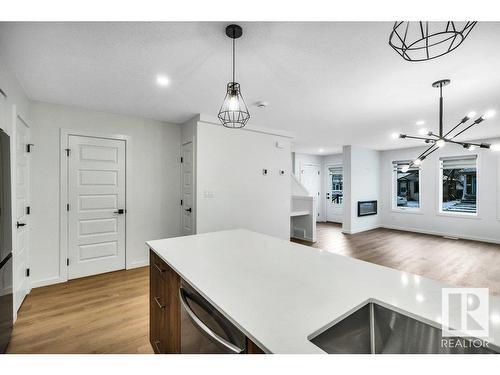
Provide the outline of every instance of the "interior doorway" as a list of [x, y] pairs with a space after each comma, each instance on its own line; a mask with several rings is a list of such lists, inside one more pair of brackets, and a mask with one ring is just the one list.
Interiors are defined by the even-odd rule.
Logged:
[[326, 168], [327, 185], [326, 198], [327, 202], [326, 209], [326, 221], [338, 223], [342, 223], [343, 219], [343, 213], [344, 209], [343, 204], [343, 169], [342, 165], [328, 165]]
[[14, 230], [13, 236], [15, 236], [15, 248], [13, 249], [14, 283], [14, 294], [15, 312], [19, 309], [30, 290], [29, 279], [29, 247], [30, 225], [29, 215], [30, 209], [30, 160], [29, 156], [30, 142], [30, 129], [28, 125], [21, 117], [17, 116], [15, 124], [15, 140], [14, 151], [16, 156], [15, 165], [15, 170], [11, 177], [15, 184], [15, 205], [13, 209], [15, 217]]
[[321, 168], [319, 164], [314, 164], [301, 164], [300, 169], [300, 173], [299, 177], [302, 184], [307, 190], [311, 196], [315, 197], [316, 212], [317, 221], [320, 217], [321, 210], [320, 207], [321, 185]]
[[194, 228], [195, 224], [194, 189], [193, 164], [193, 142], [189, 142], [182, 145], [181, 152], [181, 225], [182, 235], [190, 235], [195, 233]]
[[62, 178], [63, 193], [62, 197], [66, 222], [62, 226], [65, 235], [67, 254], [66, 264], [67, 270], [67, 278], [71, 279], [124, 269], [126, 264], [126, 139], [102, 137], [70, 133], [62, 136], [64, 148], [62, 157], [65, 161], [65, 174]]

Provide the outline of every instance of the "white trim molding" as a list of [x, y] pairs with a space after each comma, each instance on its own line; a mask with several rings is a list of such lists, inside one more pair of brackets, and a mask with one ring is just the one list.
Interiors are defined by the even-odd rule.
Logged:
[[479, 237], [475, 236], [465, 236], [461, 234], [448, 233], [439, 231], [425, 230], [416, 228], [406, 227], [401, 227], [390, 225], [381, 224], [380, 227], [383, 228], [396, 230], [423, 234], [432, 235], [449, 238], [455, 238], [457, 239], [474, 241], [491, 243], [496, 244], [500, 244], [500, 240], [499, 239]]
[[375, 229], [382, 227], [382, 225], [378, 224], [376, 225], [359, 228], [357, 228], [353, 230], [346, 230], [342, 229], [342, 233], [351, 235]]

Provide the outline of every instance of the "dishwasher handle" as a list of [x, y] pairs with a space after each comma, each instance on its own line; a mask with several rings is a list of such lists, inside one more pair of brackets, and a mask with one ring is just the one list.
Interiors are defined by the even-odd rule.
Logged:
[[213, 340], [219, 344], [226, 349], [235, 354], [241, 354], [244, 350], [226, 340], [218, 335], [214, 332], [200, 319], [198, 317], [190, 307], [186, 297], [186, 291], [181, 287], [179, 290], [179, 295], [181, 303], [183, 307], [194, 324], [195, 324], [206, 334]]

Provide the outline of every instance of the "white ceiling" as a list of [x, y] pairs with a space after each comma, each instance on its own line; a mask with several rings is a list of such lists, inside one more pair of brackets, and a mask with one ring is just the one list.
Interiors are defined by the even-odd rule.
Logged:
[[[392, 22], [272, 23], [242, 23], [244, 35], [237, 43], [237, 78], [251, 113], [254, 124], [287, 130], [296, 134], [296, 151], [316, 153], [322, 147], [325, 154], [339, 151], [344, 143], [380, 149], [389, 149], [419, 145], [413, 141], [391, 140], [391, 132], [416, 132], [415, 121], [422, 119], [427, 122], [426, 127], [437, 129], [437, 91], [430, 86], [433, 81], [443, 78], [451, 78], [452, 84], [445, 89], [445, 121], [450, 127], [470, 110], [500, 109], [500, 23], [479, 23], [462, 45], [450, 54], [428, 62], [413, 63], [405, 61], [387, 45]], [[78, 106], [181, 123], [198, 113], [216, 115], [224, 97], [226, 84], [230, 77], [231, 42], [224, 34], [225, 23], [192, 22], [187, 23], [0, 23], [0, 59], [11, 66], [30, 99]], [[468, 133], [464, 139], [475, 139], [500, 136], [500, 115]], [[172, 80], [169, 87], [158, 87], [155, 82], [157, 73], [165, 74]], [[270, 102], [264, 110], [253, 105], [260, 100]]]

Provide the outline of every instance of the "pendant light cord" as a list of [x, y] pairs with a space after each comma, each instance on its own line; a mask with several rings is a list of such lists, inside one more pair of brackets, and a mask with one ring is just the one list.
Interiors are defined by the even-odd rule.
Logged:
[[232, 80], [233, 84], [235, 81], [235, 38], [233, 33], [233, 67], [232, 71], [233, 75]]

